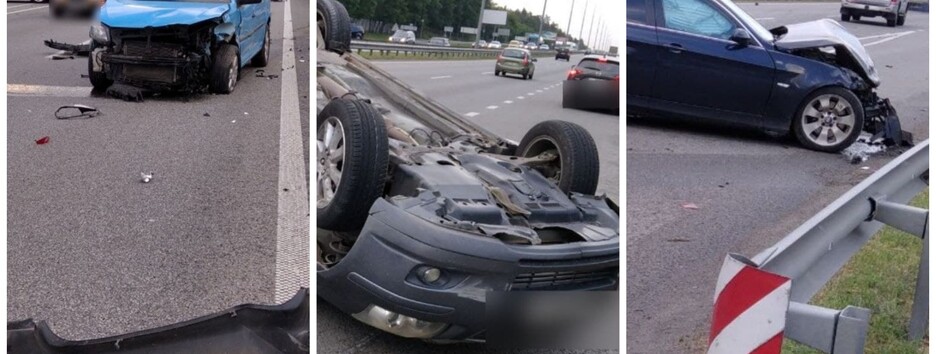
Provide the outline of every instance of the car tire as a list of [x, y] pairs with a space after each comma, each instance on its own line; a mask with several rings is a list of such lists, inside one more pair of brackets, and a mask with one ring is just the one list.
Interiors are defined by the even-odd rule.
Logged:
[[223, 44], [218, 47], [213, 56], [209, 85], [209, 89], [211, 93], [227, 94], [231, 93], [236, 85], [238, 79], [240, 67], [238, 49], [235, 45], [229, 44]]
[[344, 5], [333, 0], [317, 0], [317, 20], [318, 28], [323, 34], [325, 49], [341, 54], [350, 50], [350, 43], [351, 39], [350, 28], [350, 19], [347, 11]]
[[251, 61], [251, 64], [256, 67], [266, 67], [269, 61], [271, 43], [271, 39], [270, 26], [268, 22], [265, 29], [266, 32], [263, 46], [259, 52], [255, 56]]
[[94, 50], [95, 48], [92, 41], [91, 49], [88, 56], [88, 74], [89, 80], [92, 85], [94, 90], [102, 90], [106, 89], [112, 85], [113, 81], [108, 78], [106, 72], [95, 72], [93, 60], [94, 60]]
[[843, 13], [842, 15], [841, 13], [841, 21], [846, 22], [848, 22], [850, 20], [851, 16], [848, 14]]
[[[806, 97], [797, 111], [792, 123], [792, 129], [798, 141], [808, 149], [825, 152], [838, 152], [853, 144], [860, 134], [864, 125], [864, 110], [860, 100], [852, 91], [841, 87], [828, 87], [817, 90]], [[822, 126], [818, 126], [813, 130], [807, 133], [807, 120], [804, 114], [807, 108], [812, 104], [817, 103], [815, 100], [823, 96], [829, 97], [829, 104], [831, 104], [831, 99], [835, 97], [837, 103], [841, 100], [845, 100], [848, 105], [853, 117], [851, 129], [845, 137], [833, 144], [823, 145], [816, 143], [811, 136], [817, 131], [823, 129]], [[812, 107], [820, 114], [825, 107]], [[819, 117], [815, 117], [818, 122]], [[833, 106], [836, 107], [838, 103]]]
[[861, 16], [856, 15], [852, 16], [852, 18], [854, 21], [859, 21], [861, 20]]
[[896, 27], [897, 23], [897, 18], [895, 17], [891, 17], [893, 18], [888, 18], [886, 19], [887, 23], [887, 26], [892, 27]]
[[[320, 160], [317, 164], [317, 217], [318, 227], [335, 231], [349, 231], [361, 229], [366, 220], [371, 206], [382, 195], [387, 178], [389, 157], [387, 132], [383, 117], [374, 107], [364, 101], [355, 99], [337, 99], [327, 104], [318, 115], [316, 143]], [[337, 162], [331, 160], [326, 142], [333, 141], [334, 136], [326, 141], [329, 125], [334, 133], [340, 132], [342, 141], [335, 143], [335, 150], [340, 143], [342, 154], [342, 160]], [[337, 185], [331, 179], [336, 171], [339, 175]], [[332, 196], [326, 200], [325, 195], [326, 187]]]
[[516, 156], [527, 157], [536, 156], [546, 151], [553, 150], [559, 153], [558, 165], [539, 165], [535, 169], [555, 183], [559, 189], [567, 193], [575, 192], [590, 195], [594, 194], [597, 187], [599, 175], [599, 166], [598, 151], [593, 138], [585, 129], [576, 124], [559, 120], [548, 120], [540, 123], [531, 128], [522, 139], [516, 151]]
[[897, 26], [904, 26], [906, 17], [906, 14], [902, 15], [899, 15], [896, 22]]

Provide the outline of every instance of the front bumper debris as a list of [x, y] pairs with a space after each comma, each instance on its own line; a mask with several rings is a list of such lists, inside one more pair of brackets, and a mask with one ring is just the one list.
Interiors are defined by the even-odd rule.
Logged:
[[873, 142], [881, 140], [886, 146], [913, 146], [913, 142], [912, 133], [901, 130], [901, 125], [895, 109], [891, 104], [889, 99], [882, 99], [874, 95], [874, 103], [864, 107], [865, 111], [865, 117], [864, 130], [872, 135], [869, 141]]
[[8, 322], [8, 352], [28, 354], [51, 353], [247, 353], [310, 353], [309, 320], [309, 289], [303, 288], [290, 300], [280, 305], [271, 306], [250, 304], [240, 305], [214, 314], [175, 324], [143, 331], [99, 339], [72, 341], [57, 336], [43, 320], [37, 323], [30, 319]]

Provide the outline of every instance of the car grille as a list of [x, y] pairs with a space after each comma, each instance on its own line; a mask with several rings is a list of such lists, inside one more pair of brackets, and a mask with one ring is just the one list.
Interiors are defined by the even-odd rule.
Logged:
[[148, 45], [146, 41], [125, 41], [123, 45], [124, 55], [135, 56], [165, 58], [180, 58], [184, 56], [184, 50], [183, 45], [172, 43], [150, 42]]
[[586, 271], [570, 271], [548, 272], [522, 273], [517, 275], [511, 286], [511, 290], [553, 290], [568, 289], [589, 288], [597, 286], [615, 284], [618, 274], [618, 267], [613, 267]]

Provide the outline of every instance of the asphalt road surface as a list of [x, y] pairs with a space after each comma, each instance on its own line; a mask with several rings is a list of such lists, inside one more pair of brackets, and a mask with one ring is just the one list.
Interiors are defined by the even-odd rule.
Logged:
[[[517, 76], [502, 77], [493, 75], [494, 60], [442, 61], [380, 61], [378, 65], [423, 94], [460, 113], [502, 137], [519, 142], [528, 129], [537, 123], [546, 120], [561, 119], [580, 124], [593, 135], [599, 151], [601, 168], [598, 194], [605, 193], [615, 201], [619, 201], [619, 115], [561, 108], [562, 88], [561, 84], [571, 66], [582, 57], [576, 55], [569, 61], [555, 61], [552, 57], [538, 59], [533, 79], [524, 81]], [[425, 352], [472, 353], [487, 352], [481, 344], [451, 344], [442, 346], [398, 337], [372, 328], [339, 311], [320, 299], [317, 306], [317, 346], [320, 353], [420, 353]], [[559, 353], [581, 353], [581, 351], [555, 351]], [[516, 351], [520, 352], [541, 353], [543, 351]]]
[[[791, 138], [768, 138], [761, 133], [652, 118], [627, 120], [627, 348], [629, 353], [664, 353], [699, 352], [705, 349], [715, 282], [723, 259], [729, 251], [750, 256], [776, 242], [801, 223], [891, 159], [898, 152], [894, 151], [871, 157], [866, 163], [851, 165], [842, 154], [819, 153], [803, 149]], [[909, 12], [905, 26], [890, 28], [880, 18], [844, 23], [845, 27], [862, 40], [874, 60], [882, 81], [879, 92], [882, 97], [889, 97], [897, 110], [904, 129], [912, 132], [919, 142], [928, 137], [928, 13]], [[751, 3], [739, 4], [768, 28], [829, 17], [838, 20], [839, 3], [762, 3], [758, 6]], [[682, 203], [696, 203], [698, 210], [682, 209]]]
[[[149, 97], [142, 103], [126, 102], [92, 93], [87, 77], [87, 57], [51, 61], [55, 51], [42, 45], [45, 38], [77, 44], [88, 39], [88, 21], [50, 19], [46, 4], [8, 3], [7, 63], [8, 81], [8, 320], [31, 318], [47, 321], [58, 335], [71, 339], [88, 339], [165, 325], [212, 313], [245, 302], [272, 304], [308, 285], [308, 61], [309, 1], [273, 2], [271, 62], [264, 71], [281, 76], [275, 79], [255, 77], [256, 68], [245, 67], [235, 91], [229, 95], [197, 95], [189, 97]], [[52, 115], [58, 106], [77, 103], [98, 107], [103, 114], [89, 119], [57, 120]], [[153, 181], [142, 184], [140, 172], [153, 172]], [[46, 136], [50, 142], [40, 146], [33, 141]]]

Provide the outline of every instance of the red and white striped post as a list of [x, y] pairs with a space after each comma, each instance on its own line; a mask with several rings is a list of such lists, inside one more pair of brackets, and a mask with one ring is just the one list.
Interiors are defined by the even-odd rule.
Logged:
[[787, 309], [789, 305], [791, 282], [789, 278], [761, 270], [744, 262], [740, 256], [728, 255], [723, 264], [716, 287], [708, 350], [708, 354], [735, 353], [780, 353], [782, 344]]

